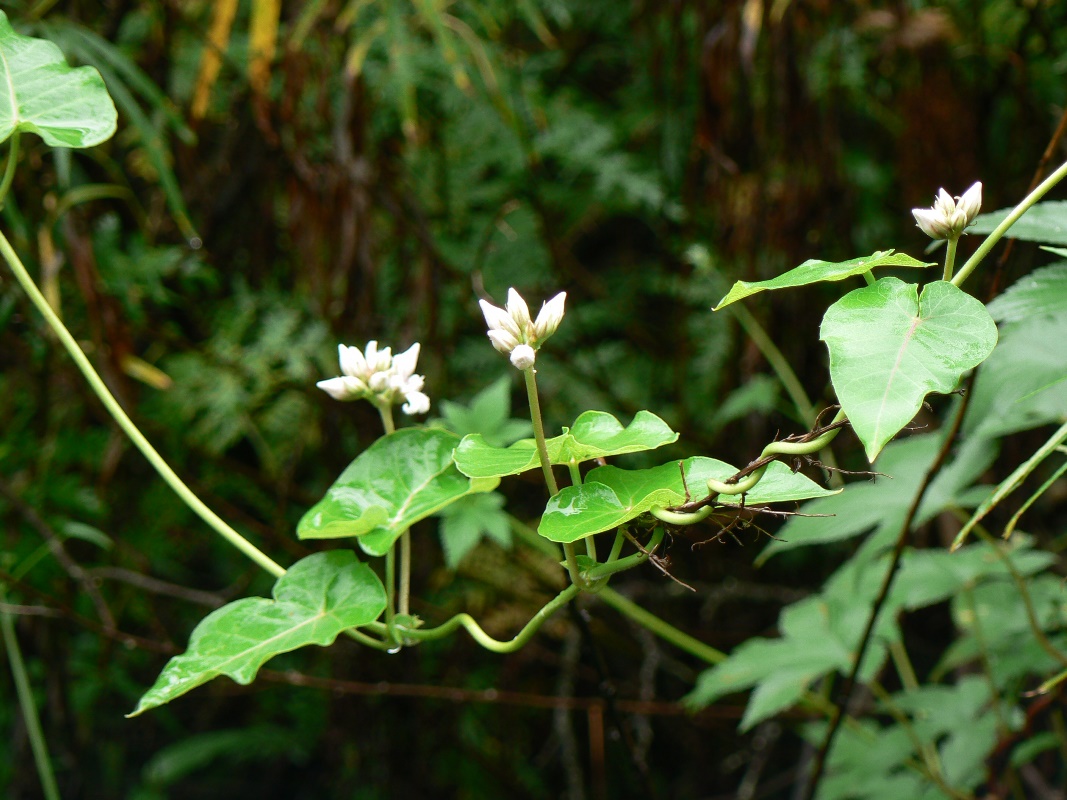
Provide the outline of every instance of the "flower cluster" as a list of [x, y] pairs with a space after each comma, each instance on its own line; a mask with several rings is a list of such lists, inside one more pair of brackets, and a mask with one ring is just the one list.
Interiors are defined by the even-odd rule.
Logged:
[[505, 308], [497, 307], [484, 300], [478, 301], [488, 326], [488, 335], [495, 349], [510, 357], [512, 364], [521, 371], [531, 368], [535, 363], [536, 351], [557, 329], [564, 315], [565, 292], [560, 293], [542, 305], [536, 319], [531, 318], [527, 304], [514, 288], [508, 290], [508, 298]]
[[912, 213], [920, 229], [933, 239], [956, 239], [973, 223], [981, 208], [982, 200], [982, 184], [978, 181], [961, 196], [954, 198], [941, 188], [935, 200], [933, 207], [929, 209], [913, 209]]
[[414, 374], [421, 346], [417, 342], [404, 352], [393, 356], [389, 347], [379, 350], [377, 341], [370, 341], [364, 352], [353, 346], [339, 345], [341, 376], [317, 382], [317, 386], [338, 400], [347, 401], [366, 399], [378, 406], [388, 406], [404, 401], [402, 409], [407, 415], [424, 414], [430, 409], [430, 398], [422, 392], [425, 377]]

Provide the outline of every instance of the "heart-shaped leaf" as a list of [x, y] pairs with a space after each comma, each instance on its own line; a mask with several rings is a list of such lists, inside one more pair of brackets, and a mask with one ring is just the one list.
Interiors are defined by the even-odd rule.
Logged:
[[718, 310], [737, 301], [763, 291], [797, 287], [819, 282], [838, 281], [867, 272], [876, 267], [896, 267], [919, 268], [931, 266], [933, 262], [921, 262], [905, 254], [896, 254], [891, 250], [875, 253], [868, 257], [861, 257], [842, 262], [829, 262], [809, 259], [797, 267], [772, 279], [754, 282], [737, 281], [728, 293], [713, 310]]
[[964, 372], [983, 362], [997, 343], [997, 327], [983, 304], [947, 281], [929, 283], [918, 296], [917, 287], [894, 278], [884, 278], [871, 285], [848, 293], [829, 308], [823, 319], [820, 336], [829, 348], [831, 379], [841, 405], [872, 462], [884, 445], [914, 417], [928, 392], [951, 392]]
[[[553, 541], [568, 543], [618, 526], [656, 507], [676, 506], [707, 495], [706, 481], [710, 477], [723, 481], [736, 474], [737, 469], [716, 459], [693, 457], [681, 463], [685, 473], [684, 484], [678, 462], [671, 462], [651, 469], [625, 470], [610, 466], [600, 467], [589, 472], [583, 484], [564, 488], [550, 500], [538, 529], [541, 535]], [[823, 488], [779, 462], [772, 462], [760, 483], [744, 497], [747, 505], [817, 498], [836, 493]], [[739, 496], [735, 498], [720, 497], [719, 501], [723, 506], [741, 503]], [[691, 494], [687, 499], [686, 487]]]
[[140, 700], [131, 717], [168, 702], [220, 675], [227, 675], [242, 686], [251, 683], [262, 665], [276, 655], [309, 645], [327, 646], [345, 629], [361, 626], [376, 620], [386, 606], [386, 594], [379, 579], [367, 565], [359, 563], [351, 551], [339, 550], [311, 555], [295, 564], [275, 584], [272, 600], [259, 597], [241, 599], [216, 610], [201, 621], [192, 633], [187, 651], [169, 661], [153, 686]]
[[[587, 411], [580, 415], [570, 429], [546, 442], [549, 458], [553, 464], [575, 464], [602, 457], [654, 449], [677, 440], [678, 436], [661, 418], [647, 411], [639, 411], [630, 424], [624, 428], [614, 416], [603, 412]], [[540, 463], [534, 439], [524, 439], [506, 448], [494, 447], [486, 442], [480, 434], [465, 436], [455, 453], [456, 465], [463, 474], [473, 478], [499, 477], [516, 474], [538, 467]]]
[[456, 469], [451, 456], [460, 439], [455, 435], [439, 429], [405, 428], [383, 437], [356, 458], [329, 489], [323, 499], [309, 510], [300, 521], [297, 531], [299, 539], [358, 536], [361, 548], [370, 555], [384, 555], [399, 536], [414, 523], [437, 512], [459, 498], [474, 492], [491, 491], [498, 483], [497, 479], [469, 479]]
[[0, 141], [4, 141], [17, 130], [37, 133], [48, 146], [82, 148], [90, 147], [109, 139], [116, 131], [117, 117], [116, 109], [97, 70], [88, 66], [70, 68], [58, 47], [49, 41], [23, 36], [15, 32], [5, 14], [0, 10]]

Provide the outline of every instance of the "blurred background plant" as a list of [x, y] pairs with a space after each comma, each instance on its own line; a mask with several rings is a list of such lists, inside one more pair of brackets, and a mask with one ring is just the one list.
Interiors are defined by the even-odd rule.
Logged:
[[[709, 312], [734, 279], [763, 280], [813, 257], [838, 260], [892, 246], [917, 254], [926, 244], [908, 209], [928, 205], [938, 186], [964, 187], [981, 178], [990, 210], [1022, 196], [1067, 100], [1067, 6], [1010, 0], [840, 4], [821, 0], [725, 0], [700, 4], [558, 0], [389, 0], [77, 2], [6, 3], [18, 31], [56, 41], [71, 62], [99, 68], [120, 111], [120, 133], [106, 145], [74, 155], [24, 136], [22, 165], [2, 223], [116, 394], [195, 491], [270, 552], [294, 559], [309, 551], [293, 537], [295, 521], [378, 430], [374, 409], [331, 403], [313, 384], [335, 373], [336, 343], [424, 343], [420, 364], [441, 425], [513, 439], [526, 434], [510, 417], [511, 368], [487, 344], [476, 300], [502, 301], [509, 285], [534, 298], [568, 291], [568, 318], [539, 364], [545, 415], [557, 427], [590, 406], [624, 417], [648, 407], [684, 434], [685, 449], [743, 464], [780, 430], [797, 430], [803, 418], [778, 375], [732, 314]], [[687, 718], [676, 701], [693, 687], [698, 669], [600, 606], [556, 621], [521, 654], [490, 659], [461, 637], [388, 658], [345, 644], [272, 661], [274, 684], [219, 685], [133, 722], [121, 718], [207, 608], [269, 586], [266, 578], [202, 528], [117, 432], [13, 282], [0, 279], [0, 502], [5, 528], [1, 578], [23, 608], [17, 624], [64, 796], [198, 797], [591, 796], [734, 796], [782, 734], [781, 725], [736, 734], [741, 704], [720, 704]], [[541, 493], [507, 488], [512, 517], [492, 494], [455, 508], [440, 525], [417, 526], [419, 614], [437, 618], [461, 607], [485, 617], [487, 629], [509, 632], [552, 592], [557, 576], [529, 549], [508, 550], [541, 508]], [[671, 570], [695, 595], [650, 570], [620, 588], [722, 650], [773, 628], [779, 609], [819, 587], [833, 565], [805, 549], [754, 568], [755, 550], [729, 543], [697, 549], [675, 542]], [[766, 330], [817, 405], [829, 395], [817, 323], [834, 287], [764, 295], [743, 324]], [[9, 757], [0, 759], [0, 792], [15, 799], [38, 793], [12, 686], [1, 682], [0, 723]], [[955, 630], [947, 602], [909, 626], [912, 646], [933, 653]], [[1029, 530], [1056, 550], [1063, 506], [1048, 500]], [[1045, 258], [1031, 246], [1017, 247], [998, 283], [1002, 288]], [[795, 767], [805, 746], [799, 738], [778, 743], [774, 763]], [[1009, 458], [1034, 448], [1026, 434], [1003, 444]]]

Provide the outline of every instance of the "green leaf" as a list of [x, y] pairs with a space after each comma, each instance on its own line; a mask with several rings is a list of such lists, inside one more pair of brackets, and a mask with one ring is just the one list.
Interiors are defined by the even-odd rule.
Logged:
[[861, 257], [842, 262], [829, 262], [817, 260], [808, 260], [797, 267], [772, 279], [755, 282], [737, 281], [728, 293], [713, 310], [718, 310], [737, 301], [763, 291], [797, 287], [819, 282], [838, 281], [867, 272], [876, 267], [897, 267], [920, 268], [931, 266], [934, 262], [922, 262], [904, 254], [896, 254], [891, 250], [876, 252], [868, 257]]
[[117, 112], [99, 73], [91, 67], [70, 68], [58, 47], [49, 41], [23, 36], [15, 32], [5, 14], [0, 11], [0, 109], [0, 141], [4, 141], [16, 131], [36, 132], [48, 146], [80, 148], [92, 147], [110, 138], [116, 130]]
[[[570, 429], [546, 442], [550, 461], [554, 464], [576, 464], [597, 458], [654, 449], [677, 440], [678, 434], [672, 431], [662, 419], [647, 411], [639, 411], [625, 429], [611, 414], [595, 411], [587, 411], [580, 415]], [[463, 474], [473, 478], [499, 477], [517, 474], [540, 466], [535, 440], [523, 439], [507, 448], [492, 447], [482, 436], [475, 434], [464, 438], [455, 452], [456, 465]]]
[[509, 517], [503, 509], [504, 497], [496, 492], [466, 495], [439, 512], [441, 519], [440, 536], [446, 564], [451, 569], [456, 569], [465, 556], [486, 536], [509, 549], [511, 545], [511, 527]]
[[381, 438], [355, 459], [330, 488], [323, 499], [307, 512], [298, 524], [297, 533], [300, 539], [357, 536], [362, 550], [372, 555], [384, 555], [399, 536], [414, 523], [439, 511], [450, 503], [467, 494], [493, 490], [499, 481], [493, 479], [472, 480], [458, 472], [451, 458], [459, 439], [455, 435], [439, 429], [406, 428]]
[[1034, 271], [1022, 277], [986, 307], [996, 322], [1019, 322], [1038, 315], [1061, 315], [1067, 312], [1067, 261], [1053, 264]]
[[[940, 432], [912, 436], [889, 444], [880, 458], [878, 471], [884, 474], [871, 481], [859, 481], [848, 484], [841, 493], [805, 504], [801, 509], [804, 516], [791, 517], [757, 558], [755, 564], [760, 565], [776, 554], [811, 545], [839, 541], [873, 531], [865, 548], [871, 556], [892, 544], [899, 532], [919, 484], [931, 465], [942, 440]], [[939, 474], [927, 491], [914, 521], [913, 529], [920, 527], [946, 508], [975, 505], [963, 497], [965, 491], [992, 463], [997, 451], [990, 441], [974, 440], [968, 442]]]
[[357, 561], [352, 551], [340, 550], [311, 555], [296, 563], [275, 584], [272, 601], [265, 598], [244, 598], [216, 610], [200, 622], [192, 633], [187, 651], [169, 661], [153, 686], [140, 700], [131, 717], [168, 702], [222, 674], [243, 685], [251, 683], [262, 665], [276, 655], [312, 644], [323, 646], [330, 645], [341, 631], [375, 621], [385, 608], [386, 596], [380, 581], [368, 566]]
[[[1067, 201], [1049, 201], [1033, 205], [1011, 227], [1008, 234], [1011, 238], [1027, 241], [1060, 245], [1067, 245]], [[980, 215], [976, 218], [975, 224], [967, 231], [973, 233], [991, 233], [1015, 208], [1011, 207]]]
[[852, 291], [832, 305], [823, 318], [820, 336], [829, 348], [831, 381], [852, 427], [865, 446], [868, 459], [873, 462], [886, 443], [914, 418], [928, 392], [950, 392], [964, 372], [983, 362], [997, 343], [997, 328], [983, 304], [947, 281], [930, 282], [918, 296], [917, 287], [894, 278], [883, 278], [873, 285]]
[[997, 437], [1051, 423], [1062, 423], [1067, 417], [1067, 382], [1062, 381], [1067, 372], [1067, 314], [1061, 313], [1053, 316], [1040, 315], [1005, 325], [1001, 331], [998, 345], [978, 373], [963, 428], [966, 436]]
[[837, 603], [813, 596], [783, 609], [779, 624], [783, 635], [778, 639], [752, 638], [739, 646], [728, 659], [701, 674], [694, 689], [683, 701], [690, 708], [701, 708], [728, 694], [756, 686], [741, 723], [742, 731], [796, 703], [813, 681], [832, 671], [847, 672], [851, 665], [851, 643], [842, 638], [840, 630], [829, 621], [838, 613]]
[[[676, 506], [687, 502], [686, 487], [690, 490], [690, 500], [707, 496], [706, 480], [710, 477], [723, 481], [737, 473], [737, 468], [718, 460], [702, 457], [694, 457], [682, 462], [686, 476], [684, 485], [678, 461], [643, 470], [626, 470], [610, 466], [600, 467], [589, 472], [583, 485], [566, 487], [550, 499], [537, 532], [551, 541], [568, 543], [618, 526], [656, 507]], [[779, 462], [772, 462], [760, 483], [744, 497], [747, 505], [801, 500], [833, 494]], [[722, 498], [720, 505], [740, 504], [740, 498]]]

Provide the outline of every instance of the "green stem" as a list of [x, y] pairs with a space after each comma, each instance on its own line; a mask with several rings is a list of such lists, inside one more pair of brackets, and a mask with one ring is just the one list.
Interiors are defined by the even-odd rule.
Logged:
[[728, 658], [725, 654], [705, 644], [674, 627], [631, 601], [611, 588], [605, 587], [600, 592], [598, 596], [606, 603], [617, 611], [623, 614], [661, 638], [709, 664], [717, 664]]
[[652, 536], [644, 550], [622, 559], [617, 558], [603, 564], [598, 565], [583, 572], [582, 577], [589, 583], [638, 566], [648, 560], [661, 544], [666, 532], [661, 526], [657, 526]]
[[952, 281], [956, 252], [959, 239], [959, 235], [948, 239], [943, 273], [943, 281]]
[[[539, 458], [550, 496], [555, 496], [559, 491], [552, 469], [552, 465], [548, 454], [536, 383], [536, 370], [532, 367], [523, 370], [531, 416]], [[568, 572], [572, 583], [578, 586], [582, 586], [575, 548], [573, 543], [564, 543], [563, 547]]]
[[396, 610], [396, 549], [395, 544], [388, 549], [385, 558], [385, 587], [387, 601], [385, 611], [386, 641], [395, 646], [400, 640], [397, 633], [395, 622]]
[[1002, 481], [992, 495], [980, 504], [968, 522], [963, 526], [950, 547], [950, 551], [954, 551], [960, 547], [971, 530], [1000, 502], [1022, 484], [1029, 475], [1067, 439], [1067, 423], [1063, 424], [1027, 461], [1020, 465], [1006, 478]]
[[403, 630], [404, 639], [418, 641], [429, 641], [446, 637], [461, 627], [465, 629], [478, 644], [489, 651], [499, 653], [508, 653], [515, 652], [527, 643], [552, 614], [580, 593], [580, 586], [572, 584], [539, 610], [515, 637], [506, 641], [497, 640], [487, 634], [469, 614], [459, 613], [440, 626], [430, 629], [419, 629]]
[[[43, 795], [48, 800], [56, 800], [60, 798], [45, 739], [35, 705], [32, 691], [14, 628], [13, 615], [5, 609], [0, 615], [0, 626], [14, 681], [19, 704], [42, 786]], [[6, 595], [0, 586], [0, 603], [6, 603]]]
[[[578, 486], [582, 484], [582, 477], [578, 463], [572, 460], [567, 463], [567, 466], [572, 486]], [[597, 553], [594, 536], [588, 536], [584, 540], [588, 557], [597, 562]]]
[[860, 274], [868, 286], [873, 285], [876, 281], [873, 274], [871, 270], [868, 270]]
[[95, 393], [123, 431], [169, 486], [189, 508], [229, 543], [270, 574], [279, 578], [286, 570], [253, 545], [219, 517], [194, 494], [168, 465], [131, 420], [111, 393], [73, 337], [41, 293], [4, 234], [0, 231], [0, 252], [11, 268], [20, 284], [29, 296], [31, 301], [55, 333]]
[[531, 416], [539, 458], [547, 487], [551, 496], [555, 496], [559, 490], [553, 472], [547, 448], [536, 383], [536, 370], [531, 367], [523, 371]]
[[952, 279], [953, 285], [960, 286], [1007, 231], [1024, 213], [1065, 177], [1067, 177], [1067, 163], [1064, 163], [1024, 198], [1000, 224], [992, 231], [959, 271]]
[[16, 129], [9, 139], [10, 143], [9, 148], [8, 157], [2, 181], [0, 181], [0, 208], [2, 208], [5, 200], [12, 184], [19, 153], [20, 132]]
[[787, 359], [755, 317], [742, 304], [736, 303], [728, 307], [734, 315], [743, 329], [764, 356], [788, 394], [804, 423], [810, 426], [815, 424], [815, 410], [800, 381]]
[[[396, 595], [396, 607], [393, 606], [393, 599], [391, 595], [389, 608], [402, 615], [408, 615], [410, 611], [411, 563], [411, 542], [409, 529], [404, 529], [399, 538], [400, 557], [399, 562], [399, 589]], [[382, 422], [385, 435], [391, 435], [396, 429], [391, 404], [383, 402], [375, 403]], [[390, 548], [391, 556], [397, 543]]]

